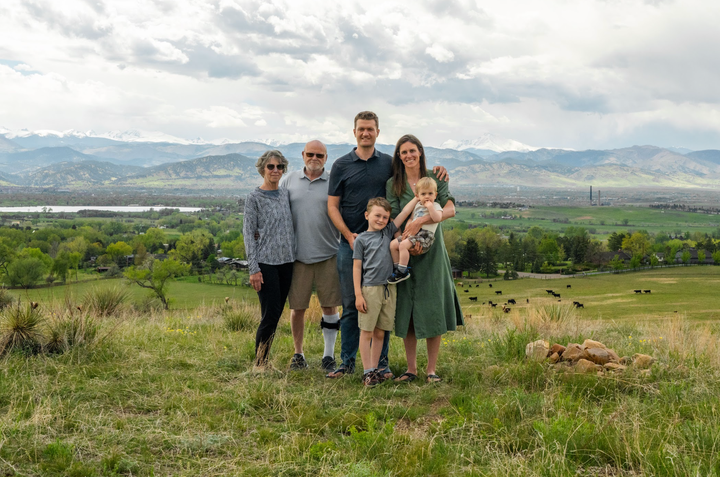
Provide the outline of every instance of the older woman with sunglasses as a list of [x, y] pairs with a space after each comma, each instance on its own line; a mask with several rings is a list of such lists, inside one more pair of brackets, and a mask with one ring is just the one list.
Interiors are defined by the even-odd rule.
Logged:
[[269, 351], [288, 295], [292, 278], [295, 243], [292, 218], [290, 210], [288, 191], [278, 187], [283, 173], [287, 170], [288, 162], [280, 151], [272, 150], [264, 153], [256, 163], [257, 170], [263, 178], [263, 184], [248, 194], [246, 200], [243, 227], [244, 240], [250, 276], [250, 283], [258, 295], [261, 308], [261, 320], [256, 335], [255, 358], [255, 369], [259, 371], [273, 370], [268, 360]]

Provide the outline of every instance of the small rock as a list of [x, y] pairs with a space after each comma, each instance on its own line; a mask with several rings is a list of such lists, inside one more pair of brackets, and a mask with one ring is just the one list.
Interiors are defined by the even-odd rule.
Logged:
[[586, 339], [583, 343], [582, 347], [586, 349], [606, 349], [606, 347], [603, 343], [596, 341], [588, 339]]
[[549, 354], [552, 355], [553, 353], [557, 353], [561, 357], [566, 349], [566, 347], [559, 344], [553, 344], [549, 351]]
[[604, 369], [611, 371], [624, 371], [626, 368], [626, 366], [613, 362], [609, 362], [603, 365]]
[[640, 369], [645, 369], [650, 368], [655, 360], [652, 356], [648, 355], [637, 353], [632, 358], [633, 367], [634, 366]]
[[603, 365], [612, 361], [611, 356], [607, 349], [599, 348], [590, 348], [586, 349], [587, 359], [591, 361], [596, 364]]
[[625, 356], [621, 358], [620, 357], [619, 363], [623, 365], [627, 366], [632, 364], [632, 358], [628, 357], [629, 356]]
[[548, 342], [544, 340], [539, 340], [527, 344], [526, 349], [526, 357], [532, 361], [541, 362], [547, 357], [550, 346]]
[[569, 343], [567, 346], [565, 351], [563, 352], [562, 359], [568, 361], [576, 361], [580, 359], [585, 357], [585, 351], [579, 344], [573, 343]]
[[578, 373], [594, 373], [598, 370], [598, 366], [591, 362], [585, 359], [579, 359], [575, 367], [575, 371]]
[[611, 358], [610, 359], [611, 362], [619, 363], [620, 359], [619, 355], [612, 349], [608, 348], [606, 348], [606, 350], [610, 355]]
[[556, 352], [555, 352], [548, 358], [551, 363], [557, 363], [560, 359], [560, 355]]

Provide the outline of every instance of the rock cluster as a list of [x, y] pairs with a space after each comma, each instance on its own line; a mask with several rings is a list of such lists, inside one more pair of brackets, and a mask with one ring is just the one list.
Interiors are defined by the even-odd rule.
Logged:
[[613, 350], [607, 347], [602, 342], [586, 339], [582, 344], [570, 343], [565, 346], [558, 344], [551, 345], [545, 340], [538, 340], [526, 345], [526, 357], [530, 360], [537, 362], [548, 360], [551, 364], [572, 367], [576, 373], [601, 373], [605, 371], [617, 372], [625, 370], [629, 365], [636, 369], [647, 370], [653, 365], [654, 358], [648, 355], [638, 353], [631, 357], [621, 357]]

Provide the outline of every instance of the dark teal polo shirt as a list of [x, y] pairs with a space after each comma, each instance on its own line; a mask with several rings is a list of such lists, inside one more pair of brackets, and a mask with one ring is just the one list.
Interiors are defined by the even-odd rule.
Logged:
[[[357, 148], [353, 148], [351, 152], [337, 159], [332, 166], [328, 188], [328, 196], [340, 196], [340, 211], [345, 224], [352, 233], [361, 233], [367, 231], [368, 225], [364, 215], [369, 200], [376, 197], [385, 197], [386, 183], [392, 176], [392, 157], [375, 149], [373, 155], [366, 161], [359, 158], [355, 152]], [[342, 241], [347, 242], [343, 235]]]

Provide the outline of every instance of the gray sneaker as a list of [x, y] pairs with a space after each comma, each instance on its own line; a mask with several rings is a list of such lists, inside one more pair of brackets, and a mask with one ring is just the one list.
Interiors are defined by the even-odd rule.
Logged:
[[293, 355], [290, 364], [290, 370], [300, 370], [308, 368], [308, 364], [303, 355], [297, 353]]
[[333, 357], [329, 356], [322, 357], [321, 368], [324, 370], [329, 372], [334, 370], [336, 366], [336, 361]]

